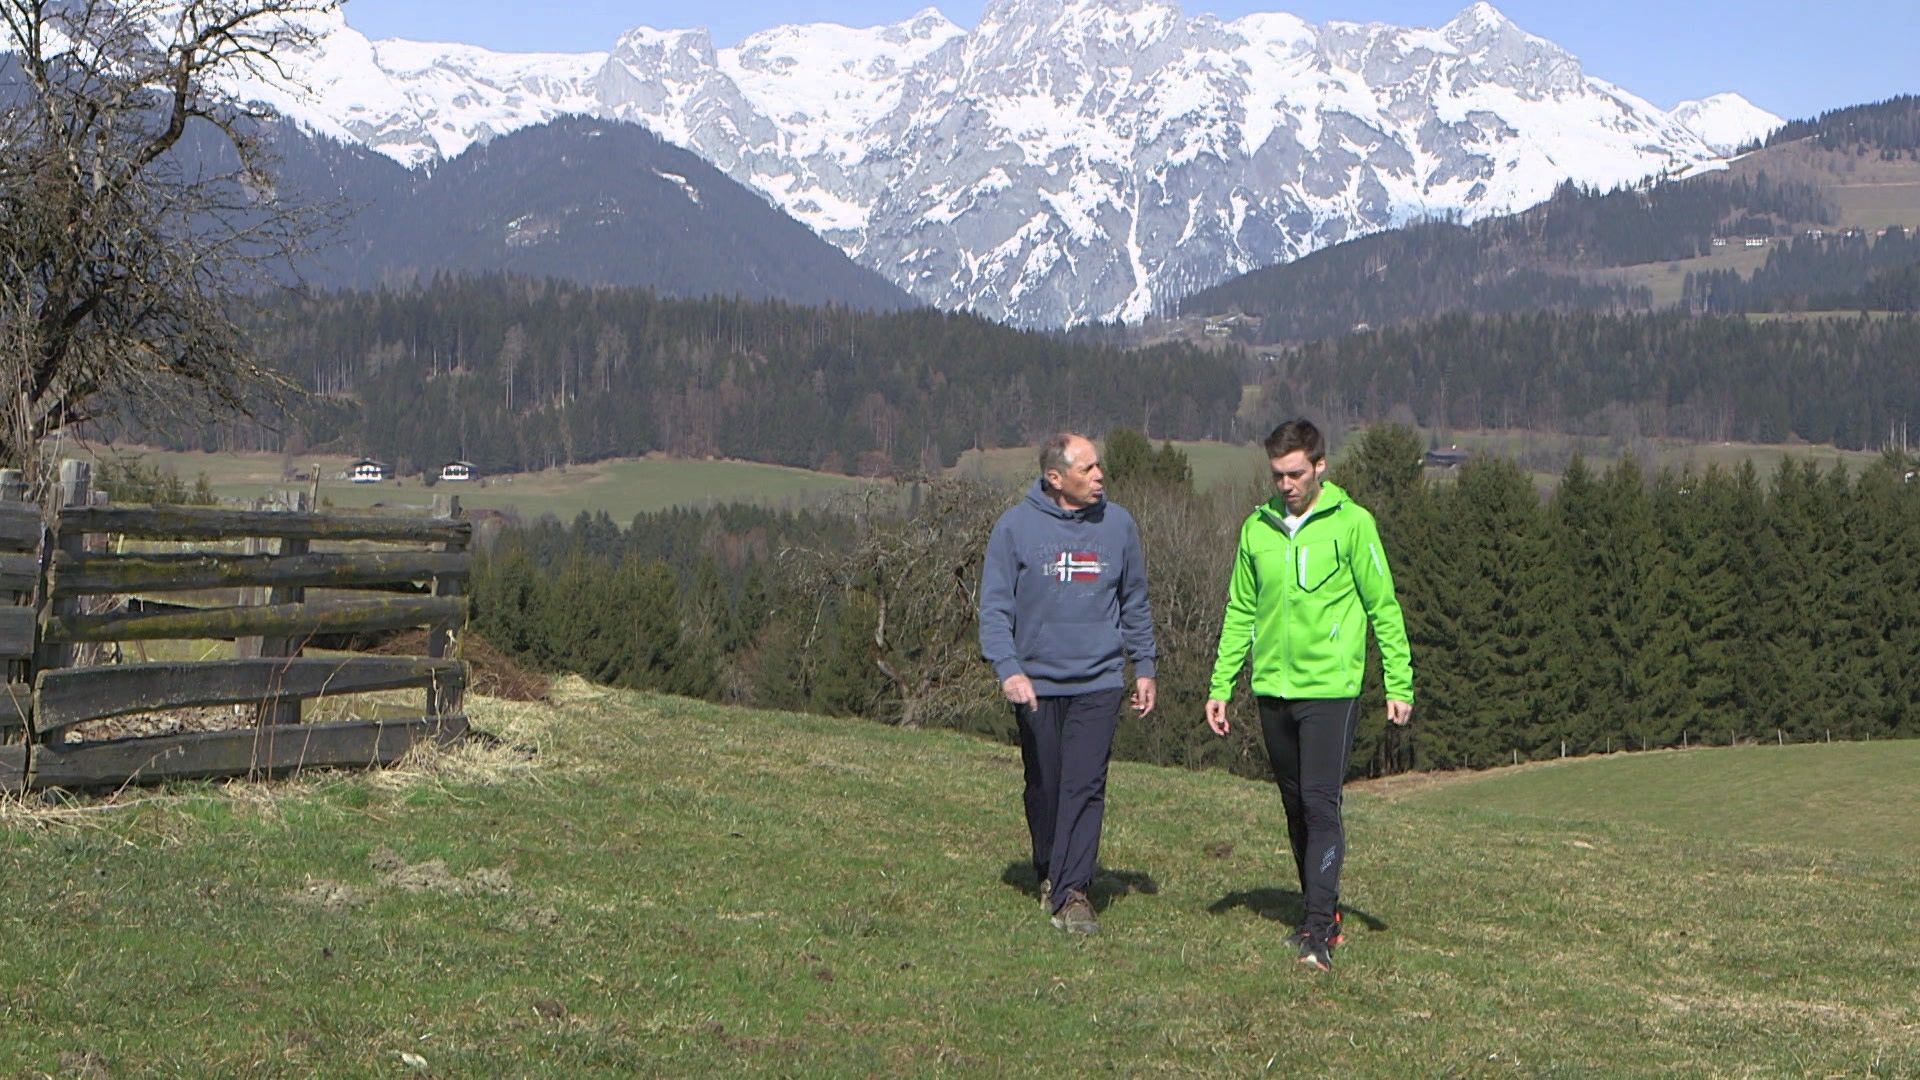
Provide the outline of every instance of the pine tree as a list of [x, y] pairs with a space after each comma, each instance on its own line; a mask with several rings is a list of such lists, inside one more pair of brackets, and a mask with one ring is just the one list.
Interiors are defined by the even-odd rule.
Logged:
[[1543, 603], [1553, 614], [1546, 627], [1538, 719], [1528, 742], [1537, 749], [1565, 741], [1585, 751], [1625, 742], [1625, 730], [1612, 698], [1620, 679], [1620, 655], [1610, 647], [1606, 624], [1610, 601], [1605, 545], [1609, 542], [1599, 485], [1582, 456], [1577, 453], [1565, 468], [1548, 509], [1548, 548]]

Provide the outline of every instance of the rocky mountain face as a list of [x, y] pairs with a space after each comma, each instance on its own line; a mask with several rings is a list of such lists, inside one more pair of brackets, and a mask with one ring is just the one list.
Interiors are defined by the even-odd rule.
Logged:
[[1361, 234], [1431, 216], [1474, 218], [1534, 204], [1565, 178], [1600, 187], [1711, 166], [1733, 146], [1762, 134], [1779, 120], [1730, 94], [1665, 111], [1584, 72], [1576, 58], [1478, 2], [1437, 30], [1333, 22], [1316, 26], [1286, 14], [1191, 18], [1167, 0], [997, 0], [970, 31], [929, 9], [900, 24], [858, 30], [821, 24], [777, 27], [718, 50], [704, 31], [632, 30], [604, 54], [511, 55], [452, 45], [369, 41], [341, 21], [329, 26], [321, 48], [289, 64], [302, 93], [278, 86], [248, 87], [311, 130], [362, 144], [409, 166], [428, 167], [506, 132], [570, 113], [632, 121], [696, 153], [921, 300], [1030, 327], [1143, 319], [1197, 288]]

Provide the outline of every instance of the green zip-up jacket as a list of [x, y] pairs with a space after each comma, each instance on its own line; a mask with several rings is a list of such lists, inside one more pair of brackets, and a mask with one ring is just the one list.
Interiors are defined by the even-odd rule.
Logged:
[[1387, 561], [1373, 516], [1335, 484], [1325, 483], [1311, 513], [1291, 538], [1282, 527], [1285, 503], [1279, 495], [1254, 510], [1241, 528], [1210, 691], [1212, 700], [1230, 701], [1236, 678], [1252, 653], [1252, 688], [1256, 695], [1295, 699], [1357, 698], [1365, 670], [1366, 634], [1362, 616], [1371, 624], [1383, 658], [1386, 698], [1412, 703], [1413, 685], [1410, 649]]

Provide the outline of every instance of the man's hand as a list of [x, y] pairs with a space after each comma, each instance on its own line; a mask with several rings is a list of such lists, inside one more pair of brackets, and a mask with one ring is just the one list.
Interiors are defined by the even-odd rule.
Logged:
[[1151, 677], [1141, 677], [1136, 680], [1136, 684], [1132, 702], [1133, 706], [1142, 717], [1150, 713], [1155, 708], [1157, 683], [1155, 679]]
[[1017, 706], [1035, 707], [1037, 703], [1037, 697], [1031, 681], [1027, 675], [1015, 674], [1005, 679], [1002, 684], [1003, 695], [1009, 702]]
[[1404, 726], [1410, 722], [1412, 715], [1412, 704], [1406, 701], [1388, 700], [1386, 704], [1388, 721], [1397, 726]]
[[1220, 700], [1208, 700], [1205, 707], [1206, 719], [1209, 726], [1214, 733], [1221, 736], [1227, 735], [1230, 730], [1230, 722], [1228, 718], [1228, 702]]

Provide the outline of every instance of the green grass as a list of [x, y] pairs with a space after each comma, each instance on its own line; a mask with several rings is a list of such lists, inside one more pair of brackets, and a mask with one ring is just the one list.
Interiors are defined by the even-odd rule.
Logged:
[[1911, 781], [1920, 774], [1920, 740], [1889, 743], [1842, 743], [1789, 747], [1768, 744], [1578, 759], [1494, 771], [1469, 784], [1441, 785], [1421, 797], [1425, 805], [1511, 814], [1571, 818], [1726, 838], [1757, 845], [1776, 845], [1801, 851], [1860, 852], [1896, 859], [1920, 850], [1920, 786]]
[[1594, 269], [1583, 272], [1582, 276], [1594, 281], [1631, 287], [1645, 287], [1650, 290], [1653, 305], [1658, 309], [1678, 304], [1683, 296], [1686, 274], [1733, 270], [1745, 280], [1766, 263], [1771, 247], [1747, 248], [1735, 237], [1725, 247], [1710, 249], [1709, 254], [1692, 258]]
[[[681, 459], [651, 456], [637, 459], [618, 459], [561, 469], [486, 477], [482, 482], [441, 484], [429, 489], [413, 478], [366, 485], [335, 479], [350, 459], [338, 457], [301, 457], [292, 464], [303, 472], [318, 463], [322, 477], [318, 494], [323, 503], [355, 508], [375, 505], [430, 505], [434, 494], [457, 494], [467, 508], [515, 509], [526, 520], [549, 512], [566, 521], [583, 511], [605, 511], [622, 524], [641, 512], [742, 502], [789, 508], [818, 506], [874, 488], [891, 489], [883, 482], [752, 462]], [[146, 463], [170, 469], [189, 483], [204, 471], [217, 496], [232, 499], [255, 499], [274, 492], [306, 489], [307, 484], [282, 482], [284, 457], [270, 454], [218, 454], [142, 451]]]
[[[1704, 471], [1712, 465], [1729, 471], [1750, 460], [1763, 478], [1769, 476], [1783, 460], [1814, 461], [1823, 471], [1843, 462], [1854, 474], [1880, 459], [1879, 452], [1843, 450], [1830, 445], [1729, 442], [1695, 442], [1683, 440], [1659, 439], [1644, 441], [1653, 453], [1639, 461], [1642, 470], [1652, 474], [1662, 469]], [[1590, 467], [1604, 470], [1621, 456], [1610, 440], [1521, 430], [1462, 430], [1445, 433], [1441, 440], [1464, 447], [1509, 457], [1538, 470], [1547, 481], [1555, 481], [1576, 448], [1582, 450]]]
[[[593, 689], [564, 681], [553, 709], [474, 702], [478, 723], [538, 752], [468, 751], [377, 776], [328, 776], [263, 787], [190, 785], [66, 810], [10, 806], [0, 818], [0, 866], [9, 881], [0, 1058], [20, 1075], [102, 1069], [114, 1075], [408, 1075], [405, 1053], [439, 1076], [1024, 1075], [1234, 1076], [1911, 1076], [1919, 1072], [1920, 878], [1909, 859], [1771, 832], [1758, 846], [1708, 812], [1650, 826], [1634, 815], [1704, 789], [1782, 822], [1794, 814], [1739, 778], [1750, 759], [1816, 762], [1827, 780], [1882, 792], [1913, 772], [1911, 747], [1902, 763], [1814, 747], [1614, 758], [1585, 764], [1600, 780], [1517, 791], [1528, 770], [1471, 779], [1418, 798], [1349, 794], [1348, 943], [1329, 978], [1305, 973], [1277, 944], [1296, 912], [1278, 797], [1269, 785], [1213, 774], [1116, 764], [1096, 899], [1105, 927], [1096, 939], [1066, 940], [1039, 913], [1025, 861], [1016, 750], [963, 737]], [[1808, 806], [1820, 833], [1873, 829], [1914, 809], [1911, 794]], [[1643, 770], [1672, 760], [1693, 782], [1639, 785]]]
[[[457, 494], [467, 508], [514, 509], [527, 521], [549, 512], [567, 522], [582, 511], [605, 511], [622, 524], [641, 512], [742, 502], [789, 508], [843, 505], [870, 491], [897, 500], [900, 490], [892, 483], [748, 462], [649, 458], [617, 459], [559, 470], [489, 477], [484, 484], [442, 484], [428, 489], [415, 480], [368, 485], [323, 478], [319, 491], [322, 501], [344, 509], [388, 504], [427, 506], [436, 493]], [[1825, 468], [1840, 460], [1856, 471], [1877, 459], [1876, 453], [1838, 450], [1827, 446], [1652, 441], [1656, 458], [1642, 467], [1704, 470], [1712, 462], [1729, 469], [1751, 459], [1765, 476], [1784, 458], [1811, 458]], [[284, 458], [267, 454], [212, 454], [145, 451], [146, 463], [170, 469], [189, 482], [204, 471], [217, 495], [231, 499], [249, 499], [306, 486], [281, 482]], [[1526, 431], [1455, 431], [1444, 436], [1448, 442], [1513, 457], [1534, 472], [1542, 487], [1551, 487], [1576, 445], [1585, 447], [1589, 461], [1602, 469], [1616, 457], [1605, 440]], [[1265, 480], [1265, 463], [1259, 445], [1198, 441], [1174, 441], [1190, 458], [1196, 489], [1251, 487]], [[1037, 468], [1032, 447], [965, 452], [950, 474], [985, 478], [1010, 489], [1030, 482]], [[348, 458], [301, 458], [298, 467], [305, 471], [317, 463], [324, 478], [338, 475]]]

